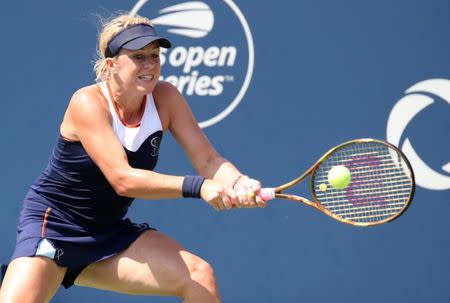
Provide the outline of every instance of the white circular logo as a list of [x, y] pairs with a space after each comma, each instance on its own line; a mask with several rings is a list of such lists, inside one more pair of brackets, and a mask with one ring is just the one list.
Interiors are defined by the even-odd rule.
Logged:
[[[405, 91], [407, 95], [398, 101], [392, 109], [387, 122], [387, 140], [393, 144], [400, 147], [410, 161], [415, 173], [417, 185], [427, 189], [436, 190], [446, 190], [450, 189], [450, 176], [444, 173], [450, 173], [450, 162], [446, 163], [448, 160], [440, 164], [443, 172], [439, 172], [432, 168], [421, 158], [413, 147], [410, 140], [406, 135], [402, 145], [401, 143], [403, 134], [406, 128], [415, 117], [422, 111], [435, 102], [433, 96], [438, 97], [445, 101], [450, 105], [450, 80], [442, 79], [431, 79], [417, 83]], [[432, 146], [433, 149], [439, 150], [439, 146]], [[430, 137], [434, 134], [428, 134]]]
[[173, 43], [173, 49], [161, 49], [162, 79], [173, 84], [187, 99], [202, 128], [214, 125], [229, 115], [241, 101], [247, 91], [252, 77], [254, 66], [254, 48], [252, 35], [246, 19], [238, 7], [232, 0], [215, 1], [206, 1], [152, 0], [150, 6], [146, 7], [147, 0], [139, 0], [130, 12], [130, 16], [137, 14], [149, 17], [158, 28], [159, 35], [168, 37]]

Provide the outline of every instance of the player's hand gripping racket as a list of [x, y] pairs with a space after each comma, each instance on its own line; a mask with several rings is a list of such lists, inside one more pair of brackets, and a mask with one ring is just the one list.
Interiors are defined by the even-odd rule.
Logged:
[[[302, 175], [291, 181], [275, 188], [262, 188], [260, 195], [265, 201], [277, 198], [301, 202], [319, 210], [339, 221], [358, 226], [368, 226], [386, 223], [398, 217], [405, 211], [412, 200], [415, 188], [414, 176], [411, 166], [404, 154], [394, 146], [386, 142], [374, 139], [356, 139], [341, 144], [333, 148], [325, 154], [309, 169]], [[283, 193], [305, 179], [310, 174], [310, 187], [313, 201], [291, 194]]]

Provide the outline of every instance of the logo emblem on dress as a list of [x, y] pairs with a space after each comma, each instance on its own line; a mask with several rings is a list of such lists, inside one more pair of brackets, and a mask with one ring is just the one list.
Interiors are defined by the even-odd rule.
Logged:
[[152, 153], [151, 151], [151, 156], [158, 156], [159, 152], [159, 148], [161, 140], [161, 138], [159, 136], [155, 136], [157, 137], [152, 138], [150, 142], [150, 143], [153, 148]]

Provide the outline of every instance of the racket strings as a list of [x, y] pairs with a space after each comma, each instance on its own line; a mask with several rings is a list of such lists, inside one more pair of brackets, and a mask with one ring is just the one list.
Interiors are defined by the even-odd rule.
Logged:
[[[410, 199], [412, 188], [412, 176], [402, 156], [395, 150], [387, 145], [375, 142], [357, 142], [339, 148], [325, 158], [315, 172], [313, 176], [313, 182], [314, 192], [321, 205], [333, 214], [343, 219], [361, 223], [368, 223], [387, 219], [402, 211]], [[328, 172], [336, 165], [345, 165], [351, 173], [351, 181], [348, 187], [342, 190], [334, 189], [328, 182]], [[325, 190], [320, 190], [322, 184], [327, 185]]]
[[[393, 193], [391, 188], [395, 188], [391, 186], [388, 190], [384, 188], [377, 191], [378, 196], [381, 196], [381, 194], [384, 194], [384, 200], [388, 201], [386, 200], [392, 199], [392, 197], [396, 197], [404, 195], [408, 197], [409, 197], [410, 192], [397, 192]], [[342, 203], [337, 204], [337, 203], [330, 204], [330, 206], [337, 205], [346, 205], [343, 201], [344, 199], [348, 199], [348, 197], [345, 192], [341, 194], [339, 193], [334, 194], [336, 195], [328, 195], [327, 197], [331, 199], [338, 200], [342, 200]], [[363, 195], [367, 194], [367, 190], [363, 188], [364, 189], [356, 189], [352, 191], [352, 194], [356, 194]], [[352, 205], [356, 204], [355, 200], [352, 200], [351, 204], [349, 201], [348, 205]], [[318, 198], [323, 196], [319, 193], [317, 193]], [[402, 187], [397, 187], [403, 189], [404, 185], [400, 186]], [[321, 202], [323, 205], [322, 201]]]

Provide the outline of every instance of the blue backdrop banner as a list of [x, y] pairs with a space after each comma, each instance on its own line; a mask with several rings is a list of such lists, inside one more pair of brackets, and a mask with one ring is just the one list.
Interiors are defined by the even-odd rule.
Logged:
[[[124, 1], [115, 0], [69, 1], [4, 1], [0, 15], [2, 37], [1, 58], [1, 79], [4, 128], [0, 153], [3, 172], [0, 177], [3, 195], [0, 214], [1, 262], [6, 263], [14, 250], [17, 220], [22, 200], [30, 185], [45, 167], [56, 139], [65, 109], [74, 91], [95, 81], [93, 70], [100, 16], [107, 18], [119, 10], [152, 18], [159, 34], [170, 39], [174, 47], [162, 51], [162, 79], [175, 85], [186, 98], [205, 133], [219, 152], [247, 174], [259, 179], [266, 186], [277, 185], [298, 176], [332, 146], [354, 138], [371, 137], [389, 141], [403, 150], [410, 160], [416, 176], [417, 188], [414, 200], [405, 214], [393, 223], [369, 228], [357, 228], [342, 224], [308, 207], [275, 200], [264, 209], [246, 209], [218, 212], [199, 200], [150, 201], [136, 200], [128, 213], [133, 220], [148, 222], [212, 264], [215, 270], [223, 302], [393, 302], [397, 303], [450, 302], [450, 221], [447, 215], [450, 211], [450, 24], [450, 2], [446, 0], [408, 0], [278, 1], [218, 0], [184, 1], [180, 0]], [[59, 290], [52, 302], [149, 302], [147, 298], [129, 296], [80, 287]], [[177, 143], [168, 135], [162, 141], [157, 171], [179, 175], [194, 174], [192, 166]], [[177, 302], [175, 298], [153, 297], [150, 302]], [[299, 194], [308, 196], [308, 186], [300, 186]]]

